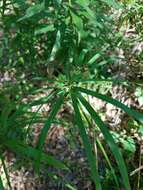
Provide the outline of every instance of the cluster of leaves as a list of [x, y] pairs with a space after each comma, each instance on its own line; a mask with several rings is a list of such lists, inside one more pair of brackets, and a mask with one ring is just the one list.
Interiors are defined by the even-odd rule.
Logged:
[[[116, 161], [122, 178], [121, 182], [118, 180], [112, 165], [100, 141], [98, 141], [99, 147], [102, 151], [105, 158], [111, 170], [118, 189], [123, 185], [126, 190], [131, 190], [128, 174], [124, 160], [120, 151], [106, 124], [101, 119], [85, 98], [87, 96], [93, 96], [120, 108], [138, 121], [143, 123], [143, 115], [134, 110], [129, 108], [118, 101], [107, 96], [86, 88], [81, 88], [88, 82], [96, 83], [99, 80], [107, 81], [108, 75], [106, 64], [112, 64], [115, 58], [110, 55], [110, 51], [114, 50], [115, 46], [114, 35], [113, 15], [110, 6], [116, 9], [123, 7], [113, 0], [101, 0], [97, 2], [90, 0], [63, 1], [59, 0], [55, 1], [44, 1], [39, 0], [35, 1], [16, 0], [2, 1], [0, 5], [2, 33], [1, 42], [2, 46], [0, 54], [1, 68], [15, 68], [20, 71], [30, 74], [30, 77], [39, 77], [43, 80], [45, 79], [50, 82], [52, 91], [46, 97], [27, 104], [22, 103], [22, 99], [13, 101], [1, 92], [0, 102], [1, 106], [0, 115], [0, 148], [2, 154], [6, 148], [16, 153], [33, 160], [36, 171], [39, 172], [41, 163], [45, 163], [63, 169], [67, 169], [64, 164], [50, 156], [43, 153], [43, 147], [49, 130], [58, 112], [62, 106], [68, 99], [74, 108], [74, 115], [79, 132], [85, 149], [91, 173], [91, 177], [97, 190], [101, 190], [102, 188], [96, 157], [93, 153], [93, 146], [90, 141], [88, 133], [83, 120], [82, 107], [86, 110], [103, 135], [105, 140], [109, 147]], [[44, 121], [44, 126], [41, 131], [36, 147], [34, 148], [27, 143], [27, 138], [29, 130], [27, 130], [34, 122], [38, 122], [38, 109], [35, 116], [35, 114], [28, 112], [33, 105], [41, 106], [50, 102], [53, 97], [56, 98], [56, 103], [53, 104], [48, 117]]]
[[[59, 66], [61, 71], [67, 74], [67, 70], [72, 69], [68, 67], [75, 67], [74, 72], [78, 68], [86, 69], [87, 66], [93, 72], [97, 68], [113, 61], [111, 57], [107, 56], [107, 53], [111, 47], [113, 39], [112, 15], [109, 15], [105, 5], [109, 5], [113, 3], [114, 7], [119, 7], [114, 1], [110, 3], [102, 1], [95, 3], [88, 1], [80, 1], [70, 2], [66, 1], [62, 2], [58, 1], [52, 2], [38, 1], [31, 4], [27, 1], [6, 1], [2, 6], [2, 20], [3, 46], [1, 50], [1, 61], [5, 66], [5, 61], [9, 65], [24, 66], [27, 68], [32, 68], [35, 74], [35, 69], [40, 70], [37, 74], [42, 70], [48, 70], [49, 76], [53, 69], [58, 70]], [[101, 72], [106, 76], [105, 69]], [[12, 9], [7, 15], [6, 12], [10, 9]]]

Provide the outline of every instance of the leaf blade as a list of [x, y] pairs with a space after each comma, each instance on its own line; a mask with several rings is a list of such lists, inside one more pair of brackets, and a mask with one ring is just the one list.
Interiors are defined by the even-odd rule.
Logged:
[[54, 105], [52, 110], [48, 118], [45, 123], [44, 127], [43, 127], [39, 137], [37, 145], [37, 149], [39, 150], [39, 159], [37, 159], [37, 161], [35, 163], [35, 167], [37, 171], [39, 171], [40, 165], [40, 159], [43, 146], [47, 135], [48, 131], [49, 130], [52, 123], [56, 115], [60, 108], [63, 103], [64, 99], [64, 95], [62, 93], [61, 95], [57, 101]]
[[[4, 137], [1, 137], [1, 141], [3, 142], [4, 146], [5, 146], [10, 150], [16, 153], [16, 154], [23, 155], [25, 157], [27, 157], [31, 159], [37, 160], [39, 155], [39, 151], [36, 149], [26, 144], [24, 144], [20, 141], [12, 139], [8, 139], [4, 140]], [[44, 153], [42, 153], [41, 156], [41, 162], [45, 163], [52, 166], [63, 169], [66, 169], [65, 165], [61, 162], [53, 158], [53, 156], [48, 155]]]
[[85, 129], [84, 126], [81, 116], [78, 106], [77, 107], [78, 102], [75, 95], [72, 93], [71, 92], [71, 96], [74, 109], [76, 114], [75, 114], [77, 125], [78, 123], [78, 126], [80, 134], [81, 137], [84, 145], [87, 156], [88, 161], [91, 169], [91, 174], [96, 187], [96, 189], [100, 190], [102, 189], [101, 187], [100, 180], [97, 169], [96, 162], [96, 161], [93, 155], [92, 150], [91, 144]]
[[143, 114], [140, 113], [135, 110], [128, 107], [122, 103], [117, 100], [104, 95], [98, 93], [94, 91], [86, 89], [79, 87], [75, 87], [75, 89], [77, 89], [79, 91], [95, 97], [107, 102], [121, 109], [131, 116], [136, 119], [142, 123], [143, 123]]
[[83, 105], [87, 110], [90, 114], [96, 124], [97, 124], [104, 136], [106, 141], [108, 144], [114, 156], [119, 167], [120, 172], [123, 180], [124, 182], [125, 187], [127, 190], [131, 190], [129, 181], [128, 176], [127, 170], [123, 159], [121, 154], [118, 148], [118, 147], [114, 141], [113, 137], [112, 137], [107, 128], [107, 127], [97, 114], [94, 110], [81, 94], [78, 94], [79, 99]]

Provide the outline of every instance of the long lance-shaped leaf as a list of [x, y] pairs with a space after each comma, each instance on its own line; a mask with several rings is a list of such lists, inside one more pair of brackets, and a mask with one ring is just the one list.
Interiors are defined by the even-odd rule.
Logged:
[[[16, 153], [16, 154], [21, 156], [21, 155], [26, 158], [34, 160], [36, 160], [40, 157], [39, 156], [40, 151], [35, 148], [32, 147], [28, 145], [24, 144], [20, 141], [12, 139], [5, 139], [5, 138], [1, 136], [0, 139], [0, 143], [2, 144], [11, 151]], [[41, 157], [40, 161], [43, 163], [53, 166], [56, 168], [65, 169], [67, 169], [65, 165], [60, 161], [56, 160], [53, 156], [48, 155], [44, 153], [41, 153]]]
[[104, 156], [106, 161], [110, 168], [114, 179], [118, 190], [120, 190], [119, 184], [117, 178], [116, 173], [115, 175], [115, 171], [110, 161], [110, 159], [107, 154], [102, 144], [98, 138], [97, 140], [96, 140], [98, 145]]
[[[115, 171], [110, 161], [110, 157], [109, 159], [108, 156], [102, 144], [98, 138], [96, 138], [96, 141], [99, 147], [102, 152], [104, 157], [105, 157], [105, 161], [106, 160], [108, 165], [109, 165], [110, 168], [114, 179], [118, 190], [120, 190], [119, 184], [117, 178], [116, 174], [115, 176]], [[84, 111], [83, 112], [84, 116], [88, 124], [88, 126], [92, 126], [92, 122], [91, 121]]]
[[97, 190], [101, 190], [102, 189], [101, 187], [100, 180], [97, 167], [96, 164], [96, 160], [92, 152], [92, 148], [89, 138], [87, 134], [82, 120], [80, 111], [78, 107], [78, 103], [79, 103], [77, 99], [75, 94], [73, 93], [71, 93], [71, 96], [72, 100], [75, 113], [75, 118], [79, 129], [80, 135], [82, 139], [85, 149], [87, 156], [88, 161], [90, 166], [91, 171], [91, 175], [95, 184]]
[[56, 36], [56, 38], [54, 46], [53, 46], [49, 60], [50, 62], [54, 61], [56, 54], [59, 49], [61, 45], [60, 41], [61, 39], [61, 35], [60, 30], [58, 30]]
[[[48, 131], [56, 116], [56, 115], [58, 112], [60, 108], [63, 103], [64, 99], [64, 95], [62, 93], [59, 98], [55, 104], [54, 103], [53, 108], [47, 120], [46, 121], [44, 126], [41, 131], [38, 141], [37, 145], [37, 149], [41, 152], [42, 152], [42, 149], [47, 136]], [[40, 159], [41, 155], [39, 153], [39, 159], [36, 161], [35, 166], [37, 171], [39, 171], [40, 165]]]
[[[126, 166], [124, 162], [124, 160], [120, 151], [113, 138], [110, 133], [108, 129], [108, 126], [102, 121], [98, 115], [91, 106], [82, 95], [78, 93], [79, 100], [80, 100], [82, 104], [87, 110], [96, 124], [97, 124], [104, 136], [105, 140], [108, 144], [115, 158], [119, 168], [126, 190], [131, 190], [129, 180], [127, 171]], [[76, 94], [77, 96], [77, 93]]]
[[10, 118], [10, 119], [14, 121], [15, 119], [16, 118], [21, 115], [25, 113], [30, 109], [31, 109], [32, 106], [34, 106], [46, 104], [50, 101], [52, 97], [54, 97], [57, 93], [58, 95], [58, 91], [56, 90], [57, 91], [53, 91], [46, 96], [41, 98], [37, 100], [34, 100], [30, 103], [26, 105], [27, 104], [22, 104], [14, 113]]
[[30, 6], [26, 11], [26, 13], [23, 17], [18, 20], [18, 22], [23, 21], [23, 20], [31, 18], [31, 17], [40, 13], [43, 11], [44, 11], [45, 7], [45, 5], [44, 1], [40, 4], [38, 4]]
[[120, 108], [128, 114], [142, 123], [143, 123], [143, 114], [140, 113], [133, 109], [128, 107], [122, 103], [115, 99], [109, 97], [105, 95], [100, 94], [91, 90], [86, 89], [79, 87], [75, 87], [74, 89], [87, 94], [93, 96], [109, 103], [119, 108]]

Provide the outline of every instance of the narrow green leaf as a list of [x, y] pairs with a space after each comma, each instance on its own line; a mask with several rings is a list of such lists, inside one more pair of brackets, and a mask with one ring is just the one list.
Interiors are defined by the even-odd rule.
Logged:
[[53, 106], [52, 110], [47, 120], [46, 121], [44, 126], [40, 134], [39, 139], [37, 144], [37, 148], [40, 149], [41, 149], [44, 143], [49, 129], [54, 120], [56, 115], [58, 112], [60, 108], [63, 103], [64, 97], [62, 94]]
[[102, 152], [105, 158], [105, 159], [107, 162], [110, 168], [114, 179], [118, 190], [120, 190], [119, 184], [117, 178], [116, 173], [115, 175], [115, 171], [110, 161], [110, 159], [107, 154], [104, 148], [99, 139], [96, 140], [98, 145]]
[[74, 187], [69, 184], [64, 185], [70, 190], [76, 190], [78, 189]]
[[37, 170], [38, 171], [39, 171], [40, 165], [40, 160], [42, 149], [46, 139], [48, 131], [49, 130], [52, 123], [53, 123], [57, 113], [58, 113], [58, 112], [60, 108], [63, 103], [64, 99], [64, 95], [62, 93], [61, 95], [54, 105], [53, 106], [51, 113], [49, 115], [48, 119], [46, 121], [44, 126], [41, 131], [38, 141], [37, 145], [37, 149], [38, 149], [40, 153], [39, 155], [39, 159], [36, 161], [35, 166]]
[[11, 139], [7, 140], [9, 139], [4, 139], [4, 137], [1, 137], [0, 139], [2, 144], [7, 147], [7, 148], [13, 152], [17, 153], [16, 154], [24, 156], [25, 158], [32, 159], [36, 161], [39, 157], [39, 152], [41, 156], [40, 162], [41, 161], [43, 163], [53, 166], [56, 168], [65, 169], [67, 169], [65, 165], [61, 162], [53, 158], [55, 157], [51, 156], [50, 156], [42, 152], [41, 154], [40, 151], [28, 145], [24, 144], [21, 142], [17, 140]]
[[39, 13], [45, 9], [45, 4], [43, 0], [43, 3], [39, 4], [33, 5], [26, 10], [26, 14], [21, 18], [17, 21], [21, 21], [29, 18]]
[[50, 62], [54, 61], [56, 54], [59, 49], [61, 45], [61, 41], [60, 43], [61, 38], [61, 34], [59, 30], [58, 30], [56, 35], [56, 39], [53, 47], [51, 53], [49, 60]]
[[96, 62], [91, 65], [92, 70], [93, 69], [98, 68], [108, 63], [106, 60], [104, 60], [100, 62]]
[[31, 107], [39, 105], [41, 105], [49, 103], [49, 102], [53, 96], [54, 97], [58, 92], [59, 91], [51, 91], [53, 92], [49, 93], [50, 94], [46, 96], [38, 99], [39, 100], [34, 100], [28, 104], [24, 104], [20, 105], [18, 109], [11, 115], [12, 116], [8, 118], [10, 119], [8, 120], [15, 121], [15, 119], [21, 115], [23, 115], [23, 114], [28, 112], [29, 109], [31, 109]]
[[88, 50], [89, 49], [82, 49], [81, 53], [80, 53], [76, 63], [78, 65], [82, 65], [87, 54]]
[[30, 107], [43, 104], [46, 104], [50, 101], [52, 97], [56, 97], [55, 96], [58, 92], [59, 91], [55, 90], [53, 91], [46, 96], [38, 99], [37, 100], [33, 100], [29, 105]]
[[78, 107], [78, 103], [79, 103], [77, 99], [75, 94], [73, 93], [71, 93], [71, 95], [73, 106], [74, 108], [76, 121], [79, 129], [80, 135], [82, 139], [85, 149], [87, 156], [88, 161], [90, 166], [91, 171], [91, 175], [95, 184], [97, 190], [101, 190], [102, 188], [101, 189], [100, 178], [98, 172], [98, 170], [96, 164], [96, 160], [92, 152], [92, 147], [88, 136], [85, 129], [79, 108]]
[[122, 103], [115, 99], [109, 97], [105, 95], [100, 94], [91, 90], [86, 89], [79, 87], [75, 87], [75, 89], [79, 91], [95, 97], [100, 99], [120, 108], [128, 114], [142, 123], [143, 123], [143, 114], [140, 113], [133, 109], [128, 107]]
[[[104, 124], [104, 123], [97, 114], [91, 106], [81, 94], [78, 94], [79, 99], [83, 105], [87, 110], [96, 124], [97, 124], [104, 136], [105, 140], [108, 144], [115, 158], [117, 163], [123, 180], [126, 190], [131, 190], [128, 176], [127, 170], [122, 156], [120, 151], [113, 138], [108, 129], [108, 126]], [[77, 96], [77, 93], [76, 94]]]
[[[98, 138], [96, 136], [96, 140], [95, 140], [97, 143], [99, 147], [102, 152], [104, 157], [105, 157], [105, 161], [106, 160], [108, 165], [109, 165], [110, 168], [114, 179], [118, 190], [120, 190], [119, 184], [116, 176], [114, 168], [113, 169], [112, 165], [110, 161], [110, 157], [109, 159], [108, 156], [102, 144]], [[85, 118], [87, 122], [89, 127], [92, 126], [92, 121], [91, 120], [83, 110], [82, 109], [82, 113], [83, 113]]]
[[44, 34], [51, 31], [54, 31], [55, 29], [53, 24], [49, 25], [43, 25], [38, 27], [35, 31], [35, 35], [42, 34]]
[[92, 65], [101, 55], [98, 53], [96, 54], [89, 60], [87, 64], [90, 65]]

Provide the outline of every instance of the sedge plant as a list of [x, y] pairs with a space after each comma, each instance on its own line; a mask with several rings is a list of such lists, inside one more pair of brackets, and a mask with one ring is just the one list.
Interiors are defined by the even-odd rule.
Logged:
[[[51, 156], [44, 153], [43, 148], [49, 130], [62, 106], [70, 102], [74, 110], [74, 116], [86, 154], [90, 170], [91, 178], [97, 190], [102, 190], [102, 185], [98, 169], [96, 157], [93, 152], [93, 147], [83, 119], [82, 110], [83, 106], [88, 113], [103, 135], [105, 140], [109, 147], [116, 161], [121, 176], [124, 189], [131, 190], [128, 174], [125, 162], [123, 158], [120, 150], [113, 138], [107, 125], [105, 124], [89, 102], [86, 97], [91, 96], [95, 97], [113, 105], [121, 109], [143, 124], [143, 115], [135, 110], [108, 96], [101, 94], [94, 90], [88, 89], [86, 83], [91, 82], [95, 84], [99, 81], [106, 82], [108, 75], [106, 71], [107, 64], [113, 63], [113, 59], [107, 54], [114, 49], [112, 48], [114, 37], [112, 24], [113, 22], [113, 16], [111, 13], [111, 5], [113, 9], [120, 9], [123, 7], [114, 0], [101, 0], [97, 2], [88, 0], [64, 1], [60, 0], [56, 1], [52, 1], [38, 0], [31, 4], [26, 1], [10, 0], [12, 1], [3, 1], [1, 5], [1, 17], [4, 25], [3, 30], [5, 33], [4, 39], [7, 43], [6, 45], [11, 48], [7, 54], [8, 65], [6, 68], [10, 66], [20, 69], [23, 68], [26, 73], [32, 70], [31, 74], [34, 80], [47, 80], [50, 90], [49, 95], [28, 104], [21, 103], [17, 107], [13, 102], [9, 101], [3, 104], [3, 99], [1, 100], [3, 107], [1, 111], [0, 119], [1, 123], [0, 136], [1, 159], [4, 167], [3, 151], [7, 149], [29, 159], [33, 160], [36, 171], [39, 172], [41, 164], [45, 163], [54, 167], [63, 169], [67, 169], [65, 165]], [[43, 120], [44, 125], [40, 133], [38, 141], [35, 147], [30, 146], [27, 142], [27, 138], [29, 131], [29, 127], [35, 122], [37, 122], [38, 115], [33, 113], [29, 114], [29, 110], [33, 105], [41, 106], [50, 102], [52, 98], [57, 99], [51, 107], [48, 117]], [[99, 140], [97, 141], [99, 146], [103, 153], [105, 158], [111, 169], [118, 189], [122, 186], [119, 182], [108, 157]], [[6, 9], [11, 9], [10, 15], [6, 13]], [[14, 28], [14, 34], [11, 36], [10, 30]], [[44, 71], [44, 77], [40, 77], [42, 72], [41, 67]], [[0, 187], [3, 189], [2, 181], [0, 177]], [[3, 53], [0, 59], [4, 59]], [[18, 138], [20, 133], [22, 138]], [[30, 115], [29, 119], [26, 114]], [[3, 47], [5, 49], [5, 42]]]

